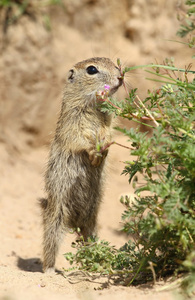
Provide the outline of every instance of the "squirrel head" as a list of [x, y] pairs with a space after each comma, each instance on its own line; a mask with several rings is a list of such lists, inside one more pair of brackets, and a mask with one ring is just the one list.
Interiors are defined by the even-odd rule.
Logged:
[[68, 73], [66, 80], [64, 100], [66, 101], [67, 96], [70, 96], [72, 99], [80, 101], [84, 100], [84, 102], [91, 102], [95, 99], [97, 92], [103, 91], [106, 85], [109, 86], [109, 96], [113, 95], [122, 84], [123, 80], [120, 69], [108, 58], [100, 57], [95, 57], [90, 59], [85, 60], [74, 65], [74, 66]]

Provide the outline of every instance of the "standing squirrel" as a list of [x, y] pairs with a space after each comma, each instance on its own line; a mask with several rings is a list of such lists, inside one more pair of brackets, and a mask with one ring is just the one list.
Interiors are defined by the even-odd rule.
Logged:
[[108, 150], [105, 150], [101, 155], [97, 150], [97, 142], [100, 141], [103, 149], [111, 142], [112, 115], [100, 111], [97, 105], [97, 93], [105, 90], [105, 85], [109, 85], [109, 96], [115, 93], [122, 84], [123, 80], [120, 70], [109, 58], [95, 57], [78, 63], [69, 71], [66, 80], [60, 115], [58, 121], [54, 139], [51, 147], [49, 159], [45, 176], [45, 186], [47, 195], [47, 199], [41, 199], [44, 232], [43, 241], [43, 272], [54, 270], [56, 256], [63, 233], [69, 228], [80, 228], [80, 233], [86, 241], [87, 237], [96, 235], [96, 230], [97, 216], [103, 192], [104, 170], [106, 157]]

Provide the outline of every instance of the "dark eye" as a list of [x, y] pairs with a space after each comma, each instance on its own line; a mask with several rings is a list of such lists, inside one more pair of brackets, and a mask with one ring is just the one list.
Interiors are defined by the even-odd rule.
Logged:
[[87, 73], [91, 75], [95, 74], [99, 72], [96, 67], [91, 65], [92, 66], [87, 67], [86, 72], [87, 70]]

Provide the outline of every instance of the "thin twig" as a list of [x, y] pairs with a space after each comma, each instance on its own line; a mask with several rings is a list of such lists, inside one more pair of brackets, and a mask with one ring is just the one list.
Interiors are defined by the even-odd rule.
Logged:
[[146, 111], [147, 113], [158, 128], [159, 125], [154, 118], [150, 112], [145, 106], [137, 94], [136, 97], [137, 98], [139, 102]]
[[115, 144], [121, 147], [125, 148], [129, 150], [135, 150], [135, 149], [121, 144], [114, 141], [110, 143], [105, 145], [106, 146], [102, 147], [100, 151], [99, 151], [101, 154], [106, 150], [112, 145]]

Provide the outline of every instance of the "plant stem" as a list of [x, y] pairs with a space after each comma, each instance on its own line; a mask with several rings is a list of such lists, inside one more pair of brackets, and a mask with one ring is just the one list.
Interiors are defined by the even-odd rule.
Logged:
[[154, 118], [150, 112], [145, 106], [137, 94], [136, 97], [137, 98], [139, 102], [146, 111], [147, 113], [158, 128], [159, 125]]
[[152, 68], [161, 68], [170, 70], [175, 71], [186, 72], [195, 74], [195, 71], [183, 69], [179, 69], [175, 67], [168, 66], [156, 64], [149, 64], [147, 65], [142, 65], [126, 68], [124, 70], [125, 74], [127, 72], [129, 72], [136, 69], [143, 68], [147, 68], [145, 67]]

